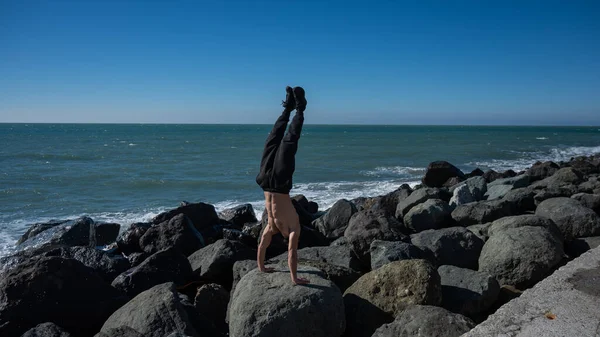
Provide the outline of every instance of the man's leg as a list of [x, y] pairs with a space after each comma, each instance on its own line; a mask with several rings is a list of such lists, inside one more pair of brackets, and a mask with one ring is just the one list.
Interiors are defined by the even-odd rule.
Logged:
[[291, 231], [289, 236], [288, 255], [288, 265], [290, 270], [291, 278], [292, 282], [296, 284], [306, 284], [311, 283], [306, 279], [297, 277], [298, 253], [297, 253], [300, 234], [301, 229], [299, 224], [296, 225], [297, 230]]

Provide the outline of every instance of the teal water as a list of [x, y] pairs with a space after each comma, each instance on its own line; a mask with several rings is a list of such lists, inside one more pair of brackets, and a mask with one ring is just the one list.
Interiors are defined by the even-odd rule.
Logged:
[[[0, 124], [0, 256], [5, 254], [32, 222], [88, 215], [96, 220], [115, 221], [125, 225], [149, 219], [160, 211], [177, 206], [183, 200], [194, 202], [202, 201], [213, 204], [219, 209], [247, 202], [252, 203], [260, 216], [262, 192], [254, 181], [258, 168], [263, 144], [271, 125], [175, 125], [59, 124]], [[428, 163], [435, 160], [448, 160], [467, 172], [475, 168], [502, 170], [522, 170], [537, 160], [567, 160], [572, 156], [600, 153], [600, 127], [494, 127], [472, 126], [341, 126], [305, 125], [300, 143], [293, 194], [304, 194], [325, 209], [339, 199], [384, 194], [404, 183], [415, 183], [421, 178]]]

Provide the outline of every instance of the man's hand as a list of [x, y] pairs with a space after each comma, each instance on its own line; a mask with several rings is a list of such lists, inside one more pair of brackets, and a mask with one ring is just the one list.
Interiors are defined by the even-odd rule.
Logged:
[[292, 282], [297, 285], [309, 284], [311, 282], [307, 279], [303, 278], [297, 278], [295, 280], [293, 279], [292, 278]]
[[259, 267], [259, 270], [262, 272], [269, 273], [274, 271], [276, 269], [269, 267]]

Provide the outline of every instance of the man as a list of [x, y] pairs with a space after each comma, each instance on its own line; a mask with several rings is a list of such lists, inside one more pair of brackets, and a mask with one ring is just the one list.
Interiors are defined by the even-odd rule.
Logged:
[[[298, 216], [290, 198], [289, 193], [292, 187], [292, 176], [295, 170], [295, 158], [304, 120], [304, 111], [307, 105], [304, 89], [300, 87], [291, 88], [288, 85], [286, 99], [283, 103], [284, 109], [267, 138], [260, 166], [260, 171], [255, 180], [264, 192], [268, 220], [268, 224], [263, 231], [257, 254], [258, 269], [263, 272], [270, 272], [271, 268], [266, 268], [264, 264], [266, 249], [270, 245], [273, 235], [280, 233], [289, 240], [288, 253], [288, 261], [292, 282], [296, 284], [308, 284], [308, 280], [297, 277], [297, 251], [301, 227]], [[296, 113], [289, 126], [289, 130], [285, 133], [291, 112], [296, 108]]]

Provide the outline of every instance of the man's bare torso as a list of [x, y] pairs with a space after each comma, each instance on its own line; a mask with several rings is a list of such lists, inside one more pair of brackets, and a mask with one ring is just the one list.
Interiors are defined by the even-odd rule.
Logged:
[[299, 223], [299, 219], [296, 211], [288, 194], [284, 194], [268, 192], [264, 192], [265, 198], [265, 203], [269, 219], [268, 223], [274, 233], [280, 232], [286, 239], [291, 231], [298, 231]]

